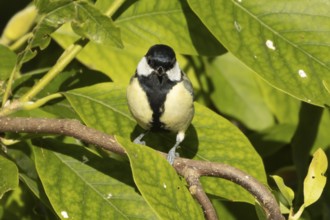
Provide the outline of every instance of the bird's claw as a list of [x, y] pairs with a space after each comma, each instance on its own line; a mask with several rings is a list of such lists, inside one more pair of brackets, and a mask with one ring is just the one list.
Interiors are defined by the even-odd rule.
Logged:
[[137, 137], [135, 138], [133, 142], [136, 144], [146, 145], [146, 142], [141, 140], [145, 135], [147, 133], [143, 133], [141, 134]]
[[137, 140], [132, 141], [136, 144], [145, 145], [146, 145], [146, 142], [145, 141]]

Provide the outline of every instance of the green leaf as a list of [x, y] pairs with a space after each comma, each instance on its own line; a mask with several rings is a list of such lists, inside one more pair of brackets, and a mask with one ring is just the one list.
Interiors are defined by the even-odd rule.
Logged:
[[46, 48], [50, 42], [50, 35], [61, 26], [66, 23], [71, 22], [74, 30], [80, 35], [98, 43], [105, 43], [113, 46], [122, 47], [122, 42], [121, 42], [119, 29], [115, 26], [110, 18], [102, 15], [100, 11], [90, 4], [84, 1], [60, 0], [61, 1], [43, 0], [38, 0], [36, 4], [41, 13], [44, 15], [33, 31], [34, 35], [30, 41], [28, 46], [20, 58], [25, 62], [32, 58], [36, 55], [35, 48], [39, 47], [41, 49]]
[[230, 1], [224, 0], [210, 0], [204, 1], [192, 0], [188, 0], [189, 5], [207, 27], [222, 44], [237, 57], [271, 84], [283, 91], [299, 99], [318, 105], [330, 104], [330, 95], [323, 84], [323, 81], [329, 81], [329, 71], [330, 67], [329, 56], [330, 23], [328, 5], [322, 0], [309, 1], [309, 0], [296, 1], [276, 0], [262, 1], [256, 0], [248, 1], [234, 0]]
[[328, 165], [328, 163], [326, 155], [323, 150], [320, 148], [313, 154], [313, 158], [311, 163], [309, 167], [307, 175], [304, 181], [304, 206], [306, 207], [312, 204], [317, 201], [320, 197], [322, 193], [326, 183], [326, 179], [325, 173], [327, 169]]
[[213, 206], [216, 210], [219, 219], [232, 220], [247, 219], [248, 220], [254, 219], [258, 219], [258, 218], [255, 211], [253, 206], [251, 204], [236, 202], [232, 202], [226, 201], [220, 198], [216, 198], [210, 197]]
[[123, 40], [126, 44], [134, 45], [136, 47], [149, 47], [153, 44], [158, 43], [164, 43], [171, 46], [180, 53], [189, 54], [200, 54], [212, 56], [222, 53], [224, 50], [217, 40], [210, 33], [191, 10], [185, 1], [170, 0], [166, 1], [149, 0], [147, 1], [137, 1], [128, 8], [116, 19], [115, 23], [121, 28]]
[[201, 209], [194, 200], [184, 182], [180, 180], [180, 179], [173, 168], [164, 157], [155, 151], [145, 146], [133, 144], [129, 141], [119, 137], [117, 139], [127, 153], [130, 160], [134, 180], [138, 188], [142, 195], [157, 214], [160, 219], [204, 219], [203, 213]]
[[280, 176], [274, 175], [270, 176], [272, 177], [276, 184], [282, 194], [282, 195], [285, 199], [286, 205], [287, 203], [289, 207], [292, 207], [292, 202], [294, 198], [294, 193], [292, 189], [286, 186], [283, 180]]
[[[69, 0], [62, 1], [39, 1], [48, 6], [44, 9], [39, 12], [45, 14], [34, 29], [33, 33], [34, 35], [29, 44], [28, 48], [32, 49], [38, 47], [41, 49], [43, 49], [47, 47], [50, 41], [50, 37], [51, 33], [55, 31], [58, 28], [65, 23], [72, 21], [75, 17], [75, 3]], [[37, 7], [42, 9], [44, 7]]]
[[32, 194], [28, 188], [26, 188], [24, 184], [20, 184], [13, 192], [7, 194], [1, 199], [0, 204], [0, 219], [11, 219], [32, 220], [58, 219], [54, 213], [41, 204], [39, 200]]
[[[0, 61], [1, 59], [0, 65], [0, 90], [1, 88], [1, 86], [4, 80], [5, 81], [9, 77], [16, 63], [16, 54], [13, 52], [8, 48], [7, 47], [0, 44]], [[0, 95], [1, 93], [1, 89], [0, 91]]]
[[213, 83], [214, 91], [211, 95], [211, 98], [216, 107], [223, 113], [237, 119], [250, 129], [261, 130], [271, 126], [274, 122], [273, 116], [267, 107], [264, 101], [258, 85], [256, 81], [256, 76], [254, 72], [249, 69], [230, 53], [226, 54], [214, 59], [208, 67], [207, 71], [210, 75], [211, 82]]
[[[16, 163], [19, 169], [19, 177], [22, 182], [24, 186], [30, 195], [33, 199], [33, 203], [37, 202], [35, 201], [37, 196], [39, 205], [43, 209], [43, 213], [48, 210], [51, 211], [51, 206], [47, 197], [44, 191], [40, 180], [37, 174], [34, 161], [31, 156], [32, 156], [31, 143], [29, 142], [24, 142], [23, 140], [15, 144], [10, 146], [7, 152], [8, 156]], [[28, 136], [23, 136], [15, 139], [28, 139]], [[23, 200], [27, 203], [30, 201]], [[30, 206], [27, 206], [28, 209]], [[31, 205], [31, 207], [35, 204]]]
[[18, 170], [16, 165], [11, 161], [2, 156], [0, 156], [0, 199], [2, 198], [5, 193], [18, 187]]
[[[195, 104], [195, 115], [192, 124], [186, 133], [186, 139], [181, 145], [180, 154], [184, 157], [229, 164], [243, 170], [256, 178], [266, 184], [266, 177], [262, 161], [248, 140], [239, 130], [227, 120], [208, 109], [196, 103]], [[126, 97], [124, 88], [113, 83], [103, 83], [92, 86], [66, 92], [65, 95], [77, 113], [86, 125], [108, 133], [118, 135], [131, 140], [138, 136], [143, 130], [137, 126], [135, 121], [130, 114], [127, 105]], [[203, 177], [201, 180], [206, 191], [215, 195], [221, 196], [231, 200], [245, 201], [254, 204], [254, 198], [245, 190], [229, 181], [213, 178]], [[175, 141], [175, 134], [150, 132], [145, 138], [147, 145], [159, 150], [167, 152], [173, 145]]]
[[71, 0], [34, 0], [34, 3], [38, 10], [40, 14], [45, 14], [53, 11], [57, 9], [58, 8], [65, 7], [65, 5], [69, 4], [73, 1]]
[[86, 2], [81, 2], [76, 6], [75, 17], [73, 24], [72, 22], [72, 27], [75, 32], [81, 36], [89, 39], [94, 42], [102, 45], [107, 44], [121, 48], [123, 47], [123, 43], [121, 41], [121, 37], [119, 29], [114, 24], [110, 18], [100, 13], [101, 12], [91, 5]]
[[113, 83], [102, 83], [92, 86], [86, 87], [69, 91], [64, 93], [67, 99], [86, 125], [109, 134], [114, 134], [129, 138], [132, 130], [133, 130], [136, 123], [130, 114], [127, 105], [125, 91], [122, 86], [119, 86]]
[[268, 219], [266, 214], [261, 206], [257, 201], [255, 204], [255, 209], [259, 220], [266, 220]]
[[35, 169], [33, 160], [29, 157], [30, 151], [29, 147], [26, 143], [22, 142], [18, 142], [17, 144], [10, 146], [7, 153], [10, 158], [15, 161], [17, 165], [20, 170], [20, 177], [37, 197], [40, 198], [40, 192], [38, 188], [38, 180], [37, 173]]
[[[62, 0], [58, 1], [48, 0], [38, 0], [36, 4], [41, 13], [47, 14], [41, 23], [40, 22], [41, 27], [47, 26], [56, 27], [56, 29], [61, 25], [68, 22], [72, 22], [72, 26], [74, 31], [79, 35], [87, 38], [97, 43], [104, 43], [119, 47], [123, 47], [120, 37], [120, 31], [115, 26], [110, 18], [104, 15], [97, 9], [92, 5], [87, 2], [83, 1]], [[55, 29], [51, 30], [54, 31]]]
[[33, 148], [36, 164], [37, 171], [49, 200], [55, 211], [60, 218], [89, 219], [156, 219], [155, 215], [150, 209], [143, 199], [134, 189], [129, 166], [126, 162], [120, 162], [113, 159], [100, 157], [84, 147], [71, 144], [63, 143], [63, 140], [59, 141], [52, 139], [44, 139], [42, 140], [37, 140], [33, 143], [37, 146]]

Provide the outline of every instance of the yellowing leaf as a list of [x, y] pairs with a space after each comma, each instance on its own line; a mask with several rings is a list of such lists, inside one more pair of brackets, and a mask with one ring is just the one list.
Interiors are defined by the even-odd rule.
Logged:
[[271, 176], [274, 180], [277, 186], [285, 199], [291, 208], [292, 205], [292, 202], [294, 198], [294, 193], [292, 189], [286, 186], [283, 180], [280, 176], [274, 175], [272, 176]]
[[306, 207], [312, 204], [318, 200], [322, 193], [324, 187], [326, 183], [326, 178], [324, 175], [327, 169], [328, 163], [327, 158], [324, 152], [320, 147], [313, 155], [313, 158], [311, 163], [306, 177], [304, 181], [304, 203], [305, 207]]

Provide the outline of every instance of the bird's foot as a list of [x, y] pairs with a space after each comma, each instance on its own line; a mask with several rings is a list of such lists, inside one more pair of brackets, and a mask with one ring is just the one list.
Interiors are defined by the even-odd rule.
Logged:
[[141, 134], [137, 137], [135, 138], [133, 142], [136, 144], [146, 145], [146, 142], [141, 140], [145, 135], [147, 133], [143, 133]]
[[176, 157], [179, 157], [179, 153], [177, 152], [176, 151], [177, 148], [179, 148], [179, 146], [176, 146], [172, 147], [168, 153], [167, 158], [167, 160], [172, 166]]
[[168, 153], [167, 157], [167, 161], [172, 165], [173, 165], [176, 155], [176, 149], [174, 146], [173, 149], [172, 147]]

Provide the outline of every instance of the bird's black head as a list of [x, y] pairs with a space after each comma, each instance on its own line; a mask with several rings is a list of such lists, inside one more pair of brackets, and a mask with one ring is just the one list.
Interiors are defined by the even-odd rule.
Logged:
[[161, 70], [166, 71], [170, 69], [175, 65], [176, 59], [175, 53], [173, 49], [170, 47], [166, 45], [160, 44], [156, 44], [158, 45], [155, 45], [150, 48], [145, 56], [150, 67], [151, 67], [156, 70], [163, 69]]

